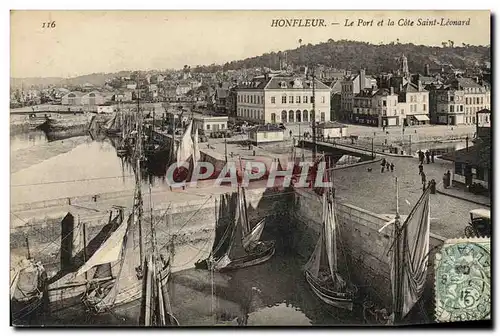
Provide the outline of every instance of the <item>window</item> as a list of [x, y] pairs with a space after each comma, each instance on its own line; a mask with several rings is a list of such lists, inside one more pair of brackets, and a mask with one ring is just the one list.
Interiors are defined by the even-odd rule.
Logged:
[[310, 102], [313, 103], [314, 103], [314, 96], [311, 96], [310, 98]]
[[404, 109], [401, 109], [401, 115], [405, 114], [404, 113]]
[[225, 129], [225, 125], [223, 124], [221, 124], [221, 129]]
[[426, 104], [423, 104], [423, 111], [426, 111]]
[[322, 96], [321, 99], [321, 103], [325, 103], [325, 96]]
[[454, 105], [450, 105], [450, 112], [454, 112]]
[[274, 96], [272, 96], [271, 99], [271, 103], [274, 104], [276, 103], [276, 100]]
[[210, 124], [207, 124], [206, 126], [207, 128], [205, 129], [210, 130]]
[[301, 101], [301, 96], [297, 96], [296, 99], [296, 103], [299, 103], [300, 105]]
[[307, 105], [308, 101], [308, 96], [304, 96], [303, 99], [303, 103], [306, 103]]
[[290, 96], [289, 99], [289, 103], [294, 103], [294, 96]]
[[450, 96], [450, 102], [454, 102], [454, 96]]
[[464, 105], [460, 105], [460, 112], [463, 112], [464, 111], [463, 106]]
[[285, 104], [286, 104], [286, 96], [282, 96], [282, 103]]

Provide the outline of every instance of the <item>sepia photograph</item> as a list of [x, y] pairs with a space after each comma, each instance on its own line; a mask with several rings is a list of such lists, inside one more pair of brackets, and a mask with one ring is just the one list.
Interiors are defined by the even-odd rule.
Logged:
[[405, 326], [458, 327], [463, 324], [492, 328], [491, 272], [492, 130], [492, 13], [488, 10], [251, 10], [10, 10], [10, 239], [10, 326], [15, 327], [311, 327], [387, 327]]

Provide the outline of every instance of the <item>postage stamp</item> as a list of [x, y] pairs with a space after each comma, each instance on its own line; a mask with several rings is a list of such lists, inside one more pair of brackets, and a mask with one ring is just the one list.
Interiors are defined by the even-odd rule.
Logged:
[[436, 255], [435, 292], [435, 321], [440, 322], [452, 322], [461, 321], [484, 320], [491, 318], [491, 264], [490, 253], [491, 247], [489, 238], [464, 238], [447, 240]]

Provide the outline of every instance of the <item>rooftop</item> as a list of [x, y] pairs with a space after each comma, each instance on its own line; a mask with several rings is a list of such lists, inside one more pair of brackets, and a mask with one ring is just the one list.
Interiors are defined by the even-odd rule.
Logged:
[[331, 128], [344, 128], [348, 126], [334, 121], [326, 121], [328, 122], [323, 122], [318, 124], [317, 127], [318, 128], [330, 129]]
[[259, 132], [257, 133], [264, 132], [284, 132], [283, 129], [282, 129], [275, 125], [269, 124], [265, 125], [257, 125], [250, 129], [250, 131], [255, 132]]

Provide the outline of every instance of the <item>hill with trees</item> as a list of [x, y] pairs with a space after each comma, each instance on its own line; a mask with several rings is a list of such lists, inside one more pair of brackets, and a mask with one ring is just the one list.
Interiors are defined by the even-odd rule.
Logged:
[[476, 46], [465, 44], [459, 45], [453, 41], [446, 41], [442, 43], [442, 47], [399, 43], [399, 41], [388, 44], [374, 44], [363, 42], [345, 40], [335, 41], [331, 39], [324, 43], [302, 45], [298, 48], [285, 51], [266, 53], [260, 56], [248, 58], [243, 60], [230, 62], [223, 65], [224, 70], [233, 70], [243, 68], [266, 67], [278, 69], [280, 60], [286, 58], [289, 64], [299, 65], [310, 64], [320, 64], [334, 68], [354, 70], [364, 68], [370, 73], [388, 72], [397, 69], [397, 59], [403, 54], [407, 56], [410, 72], [422, 72], [426, 63], [432, 68], [451, 63], [455, 68], [481, 67], [484, 62], [489, 62], [491, 58], [491, 46]]

